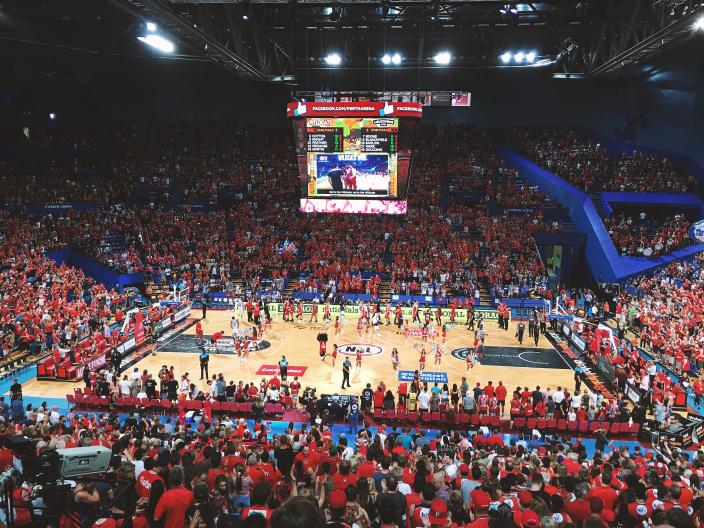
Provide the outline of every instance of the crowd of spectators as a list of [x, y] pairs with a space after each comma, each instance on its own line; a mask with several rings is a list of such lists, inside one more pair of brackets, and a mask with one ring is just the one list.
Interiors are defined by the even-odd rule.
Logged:
[[697, 185], [694, 174], [686, 174], [669, 158], [663, 154], [652, 154], [635, 151], [630, 154], [623, 153], [617, 157], [610, 155], [602, 145], [584, 137], [574, 130], [563, 127], [556, 128], [527, 128], [513, 130], [513, 142], [517, 149], [535, 162], [570, 182], [583, 191], [667, 192], [674, 193], [693, 191]]
[[604, 219], [604, 224], [617, 250], [623, 255], [656, 257], [682, 247], [688, 246], [693, 243], [688, 233], [691, 223], [684, 215], [679, 214], [660, 219], [644, 213], [638, 216], [623, 214], [615, 215]]

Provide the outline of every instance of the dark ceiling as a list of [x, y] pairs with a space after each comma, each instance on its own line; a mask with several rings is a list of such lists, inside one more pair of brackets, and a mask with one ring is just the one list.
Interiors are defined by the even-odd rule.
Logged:
[[[505, 51], [536, 51], [536, 63], [550, 74], [607, 75], [636, 61], [641, 61], [681, 38], [695, 17], [704, 12], [701, 0], [605, 0], [525, 2], [485, 0], [405, 0], [326, 2], [315, 0], [5, 0], [0, 6], [0, 40], [20, 42], [51, 55], [52, 51], [69, 50], [88, 56], [140, 57], [170, 61], [213, 61], [242, 79], [260, 81], [282, 81], [294, 85], [310, 84], [306, 79], [322, 79], [325, 71], [334, 71], [338, 82], [354, 84], [378, 71], [408, 79], [431, 75], [447, 76], [447, 71], [508, 68], [536, 68], [536, 64], [504, 65], [498, 57]], [[146, 33], [145, 22], [156, 22], [159, 32], [175, 42], [176, 52], [169, 54], [154, 52], [136, 39]], [[400, 65], [384, 65], [381, 56], [397, 52], [404, 58]], [[436, 65], [434, 54], [447, 50], [453, 55], [448, 66]], [[343, 58], [339, 68], [325, 64], [325, 55], [335, 52]]]

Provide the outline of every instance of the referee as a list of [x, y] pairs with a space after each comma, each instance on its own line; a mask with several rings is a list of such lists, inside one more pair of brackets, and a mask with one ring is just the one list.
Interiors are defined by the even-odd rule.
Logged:
[[288, 360], [286, 359], [285, 355], [282, 355], [282, 356], [278, 363], [280, 372], [281, 380], [282, 381], [286, 381], [287, 379]]

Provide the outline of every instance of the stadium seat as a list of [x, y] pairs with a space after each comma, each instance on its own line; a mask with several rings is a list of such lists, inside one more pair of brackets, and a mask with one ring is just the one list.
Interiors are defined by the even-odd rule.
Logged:
[[435, 411], [431, 413], [431, 420], [434, 422], [440, 422], [441, 420], [441, 412]]
[[576, 432], [578, 428], [578, 422], [575, 420], [571, 421], [570, 420], [567, 424], [567, 427], [568, 431], [572, 432]]
[[430, 423], [432, 419], [432, 413], [428, 411], [426, 411], [421, 414], [421, 422], [425, 424], [428, 423]]
[[547, 420], [544, 418], [539, 418], [538, 417], [536, 426], [539, 431], [544, 432], [546, 429]]
[[66, 397], [66, 399], [69, 405], [72, 406], [76, 404], [76, 396], [71, 394], [67, 394]]
[[279, 416], [283, 416], [284, 412], [284, 407], [281, 403], [277, 403], [273, 405], [273, 407], [272, 411], [274, 415]]
[[172, 405], [170, 401], [168, 400], [162, 400], [161, 403], [161, 407], [165, 414], [172, 409]]
[[633, 435], [635, 435], [639, 434], [641, 427], [642, 426], [638, 423], [633, 422], [630, 426], [629, 429], [629, 433]]
[[222, 408], [222, 402], [220, 402], [216, 400], [211, 403], [211, 410], [214, 412], [220, 412]]
[[531, 429], [531, 430], [536, 428], [537, 424], [537, 418], [531, 417], [532, 418], [528, 418], [526, 422], [526, 428]]
[[616, 435], [620, 434], [621, 430], [621, 423], [617, 422], [613, 422], [610, 427], [609, 432], [612, 435]]
[[557, 422], [557, 430], [561, 432], [564, 432], [568, 430], [568, 424], [567, 420], [563, 419], [559, 419]]
[[273, 414], [273, 410], [274, 406], [272, 403], [266, 403], [264, 406], [264, 413], [265, 415], [269, 415]]
[[414, 411], [409, 411], [407, 416], [407, 420], [412, 423], [416, 423], [418, 420], [418, 413]]
[[593, 433], [600, 429], [600, 422], [593, 421], [589, 423], [589, 432], [592, 433]]
[[240, 413], [249, 414], [252, 412], [252, 403], [248, 402], [244, 402], [239, 404], [239, 411]]
[[379, 420], [383, 418], [383, 409], [381, 408], [375, 408], [373, 411], [373, 418]]
[[459, 416], [460, 420], [460, 424], [468, 424], [470, 421], [470, 415], [467, 413], [461, 413]]
[[514, 422], [514, 427], [517, 429], [522, 429], [525, 427], [526, 421], [524, 417], [517, 417]]
[[390, 409], [386, 411], [386, 419], [389, 420], [396, 420], [397, 416], [397, 411], [392, 409]]
[[480, 418], [478, 414], [475, 413], [470, 416], [470, 424], [474, 427], [475, 427], [479, 426], [480, 422]]
[[583, 420], [578, 422], [578, 428], [580, 432], [581, 433], [587, 433], [589, 430], [589, 422], [585, 420]]
[[553, 418], [546, 420], [546, 430], [551, 431], [555, 430], [557, 427], [557, 422], [558, 421]]
[[492, 415], [490, 418], [490, 425], [493, 427], [499, 427], [501, 421], [499, 416], [497, 415]]

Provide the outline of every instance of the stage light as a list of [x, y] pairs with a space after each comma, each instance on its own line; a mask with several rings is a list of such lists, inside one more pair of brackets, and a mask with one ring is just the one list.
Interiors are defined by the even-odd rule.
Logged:
[[391, 60], [394, 65], [398, 65], [401, 63], [402, 59], [401, 55], [399, 53], [395, 53], [391, 58]]
[[536, 52], [532, 51], [531, 51], [526, 54], [525, 58], [528, 63], [533, 63], [535, 60], [536, 56]]
[[55, 120], [56, 118], [56, 114], [52, 112], [53, 113], [49, 113], [49, 117], [51, 120]]
[[242, 19], [246, 21], [249, 19], [248, 15], [244, 14], [246, 15], [242, 15]]
[[695, 30], [704, 31], [704, 16], [700, 16], [695, 22], [694, 24], [694, 28]]
[[170, 41], [159, 35], [153, 34], [141, 37], [137, 37], [138, 40], [156, 49], [165, 53], [172, 53], [175, 48], [174, 44]]
[[391, 58], [388, 54], [386, 54], [384, 55], [383, 56], [381, 60], [384, 65], [389, 65], [391, 62]]
[[435, 63], [442, 65], [447, 65], [451, 62], [452, 58], [452, 56], [450, 52], [446, 51], [443, 51], [438, 53], [434, 56]]
[[157, 30], [157, 26], [155, 23], [151, 22], [147, 22], [146, 25], [146, 29], [150, 32], [154, 32]]
[[525, 56], [523, 52], [519, 51], [520, 52], [515, 53], [514, 58], [515, 62], [518, 63], [522, 62], [524, 60]]
[[504, 52], [500, 57], [501, 61], [505, 64], [509, 63], [512, 57], [512, 54], [509, 52]]
[[342, 63], [342, 58], [339, 54], [335, 53], [332, 53], [327, 55], [324, 59], [325, 63], [331, 66], [338, 66]]

